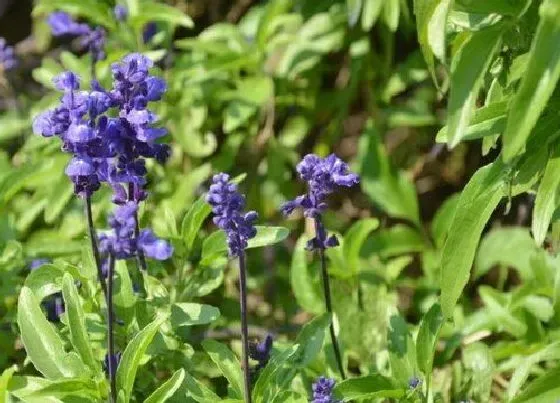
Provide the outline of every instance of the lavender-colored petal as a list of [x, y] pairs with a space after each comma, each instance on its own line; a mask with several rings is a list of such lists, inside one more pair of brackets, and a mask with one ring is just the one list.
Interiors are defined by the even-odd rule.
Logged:
[[114, 8], [113, 12], [115, 17], [118, 21], [123, 22], [128, 18], [128, 10], [125, 5], [117, 4]]
[[173, 247], [167, 242], [163, 240], [157, 238], [153, 232], [148, 229], [144, 229], [140, 234], [138, 240], [138, 247], [143, 251], [146, 256], [159, 260], [164, 260], [168, 259], [172, 256], [173, 252]]
[[77, 156], [72, 159], [66, 168], [65, 173], [69, 176], [87, 176], [92, 175], [95, 171], [95, 167], [92, 159], [86, 156]]
[[153, 77], [148, 77], [146, 82], [147, 86], [147, 99], [150, 101], [156, 101], [160, 100], [162, 96], [165, 92], [167, 88], [166, 81], [159, 77]]
[[74, 73], [70, 71], [66, 71], [59, 74], [53, 78], [53, 82], [55, 86], [55, 88], [61, 91], [70, 91], [77, 90], [80, 85], [80, 78]]
[[72, 123], [68, 129], [67, 136], [66, 134], [65, 140], [74, 143], [85, 143], [91, 141], [95, 137], [95, 133], [91, 127], [86, 124], [82, 123]]

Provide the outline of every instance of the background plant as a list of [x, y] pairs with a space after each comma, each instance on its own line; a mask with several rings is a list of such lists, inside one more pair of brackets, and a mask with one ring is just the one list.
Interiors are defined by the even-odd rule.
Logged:
[[[322, 375], [336, 380], [333, 395], [340, 400], [464, 401], [555, 401], [560, 397], [558, 359], [559, 288], [557, 208], [557, 159], [560, 8], [558, 1], [375, 0], [167, 1], [123, 1], [128, 16], [115, 18], [113, 1], [40, 0], [33, 3], [32, 23], [7, 23], [27, 2], [15, 2], [0, 23], [0, 33], [16, 46], [17, 68], [1, 68], [0, 170], [0, 349], [0, 400], [47, 401], [103, 400], [106, 396], [104, 314], [99, 303], [95, 263], [89, 249], [82, 207], [63, 171], [70, 157], [59, 152], [59, 145], [32, 134], [31, 119], [59, 102], [51, 79], [64, 71], [74, 71], [88, 84], [92, 77], [92, 56], [73, 37], [51, 38], [46, 19], [51, 11], [65, 11], [94, 29], [101, 26], [106, 32], [106, 58], [94, 64], [101, 85], [110, 86], [111, 64], [136, 51], [155, 61], [155, 74], [165, 79], [169, 90], [154, 109], [169, 132], [171, 156], [164, 166], [148, 163], [150, 197], [139, 212], [140, 224], [174, 245], [174, 257], [165, 262], [149, 261], [147, 272], [138, 271], [133, 261], [115, 264], [116, 343], [135, 352], [119, 365], [125, 401], [211, 401], [242, 399], [237, 276], [236, 266], [228, 260], [225, 234], [212, 228], [204, 193], [213, 173], [230, 172], [247, 192], [247, 206], [260, 214], [256, 237], [248, 241], [249, 338], [262, 342], [270, 332], [275, 338], [268, 362], [255, 377], [252, 400], [266, 402], [309, 401], [313, 383]], [[300, 219], [284, 220], [277, 207], [304, 191], [296, 179], [295, 164], [308, 152], [325, 156], [334, 151], [360, 175], [360, 185], [334, 196], [323, 219], [326, 228], [336, 233], [340, 246], [326, 250], [333, 294], [334, 318], [324, 314], [319, 265], [304, 248], [315, 235], [312, 224]], [[103, 227], [112, 209], [110, 189], [102, 187], [92, 198], [95, 226]], [[337, 329], [348, 380], [340, 380], [332, 345], [326, 334], [331, 322]], [[63, 299], [66, 309], [57, 323], [49, 323], [44, 313]], [[24, 42], [19, 29], [27, 24], [33, 35]], [[35, 259], [49, 260], [31, 272], [29, 268]], [[26, 345], [42, 346], [43, 350], [23, 350], [21, 340]]]

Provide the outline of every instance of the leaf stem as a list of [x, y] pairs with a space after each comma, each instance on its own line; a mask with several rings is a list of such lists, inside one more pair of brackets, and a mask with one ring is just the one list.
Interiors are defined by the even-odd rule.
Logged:
[[108, 330], [108, 353], [107, 366], [109, 377], [111, 402], [116, 403], [116, 384], [115, 382], [116, 368], [113, 368], [113, 364], [116, 362], [116, 358], [114, 348], [114, 337], [113, 326], [114, 322], [113, 303], [113, 281], [115, 261], [114, 257], [111, 253], [109, 256], [108, 281], [107, 312]]
[[[320, 218], [316, 217], [314, 220], [315, 224], [316, 236], [320, 244], [318, 248], [321, 264], [321, 269], [326, 310], [334, 320], [332, 307], [330, 286], [327, 268], [324, 243], [325, 239], [320, 238], [326, 238], [324, 230]], [[332, 320], [330, 326], [330, 333], [336, 360], [339, 371], [343, 380], [346, 378], [338, 342], [335, 332], [334, 323]]]
[[91, 243], [91, 246], [96, 266], [98, 278], [106, 301], [107, 299], [107, 289], [105, 281], [103, 277], [101, 261], [97, 244], [97, 239], [93, 222], [91, 203], [91, 196], [87, 195], [85, 198], [85, 212], [87, 219], [89, 235]]
[[244, 250], [239, 256], [239, 273], [240, 295], [241, 324], [242, 350], [243, 361], [242, 365], [244, 374], [244, 391], [246, 403], [251, 403], [251, 384], [249, 362], [248, 328], [247, 319], [247, 296], [246, 273], [246, 262]]

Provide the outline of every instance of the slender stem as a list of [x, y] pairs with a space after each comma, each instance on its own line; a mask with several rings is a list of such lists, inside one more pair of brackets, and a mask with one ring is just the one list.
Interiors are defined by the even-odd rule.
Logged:
[[114, 323], [113, 300], [113, 281], [115, 260], [112, 254], [109, 257], [108, 282], [107, 310], [108, 332], [108, 357], [107, 364], [109, 376], [111, 402], [116, 403], [116, 387], [115, 378], [116, 368], [113, 368], [113, 364], [117, 361], [115, 360], [114, 341], [114, 336], [113, 327]]
[[85, 213], [87, 218], [89, 234], [93, 254], [97, 270], [98, 277], [105, 299], [107, 299], [107, 289], [105, 281], [103, 277], [101, 261], [97, 244], [97, 239], [93, 222], [91, 203], [91, 196], [85, 196]]
[[242, 339], [242, 356], [243, 361], [242, 365], [244, 374], [245, 399], [246, 403], [251, 403], [251, 386], [249, 362], [248, 332], [247, 315], [247, 297], [246, 274], [246, 269], [245, 254], [243, 251], [239, 256], [239, 272], [240, 294], [241, 323]]
[[[138, 250], [137, 253], [138, 261], [139, 265], [142, 270], [147, 271], [147, 266], [145, 257], [142, 250]], [[137, 210], [134, 214], [135, 226], [134, 233], [135, 239], [138, 239], [140, 230], [139, 229], [139, 223]], [[133, 201], [134, 199], [135, 187], [134, 183], [129, 183], [128, 196], [128, 201]]]
[[[319, 247], [319, 252], [321, 264], [321, 269], [326, 310], [333, 317], [333, 312], [331, 298], [331, 293], [326, 261], [324, 243], [326, 236], [321, 222], [319, 218], [315, 218], [315, 222], [316, 236], [320, 244]], [[330, 333], [338, 368], [341, 375], [342, 379], [346, 379], [346, 377], [337, 338], [335, 333], [334, 322], [331, 320], [330, 329]]]

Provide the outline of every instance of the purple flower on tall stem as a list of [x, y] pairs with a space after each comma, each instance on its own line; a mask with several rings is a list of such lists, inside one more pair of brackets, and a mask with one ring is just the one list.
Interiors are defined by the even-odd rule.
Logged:
[[249, 355], [251, 359], [257, 361], [257, 365], [254, 369], [253, 374], [255, 374], [264, 368], [267, 364], [270, 359], [273, 343], [273, 339], [272, 335], [268, 334], [263, 341], [257, 343], [253, 343], [249, 345]]
[[251, 384], [249, 362], [249, 348], [247, 322], [247, 296], [245, 250], [248, 240], [256, 236], [256, 229], [253, 222], [257, 219], [257, 212], [251, 211], [246, 213], [243, 211], [245, 206], [245, 197], [238, 192], [237, 185], [229, 181], [229, 175], [221, 173], [214, 176], [207, 197], [207, 201], [210, 205], [214, 214], [213, 222], [226, 233], [229, 253], [230, 257], [238, 257], [239, 261], [240, 300], [242, 333], [242, 347], [245, 397], [246, 403], [251, 403]]
[[[307, 154], [296, 168], [301, 179], [306, 182], [308, 188], [306, 193], [297, 197], [293, 200], [285, 203], [281, 206], [281, 210], [284, 215], [288, 215], [298, 208], [304, 209], [304, 216], [314, 219], [315, 237], [307, 242], [307, 250], [318, 250], [321, 262], [323, 285], [326, 309], [332, 315], [332, 308], [330, 288], [325, 255], [325, 249], [339, 245], [336, 235], [328, 236], [322, 221], [322, 214], [327, 208], [327, 197], [339, 187], [350, 187], [360, 182], [357, 174], [349, 172], [348, 165], [335, 155], [331, 154], [325, 159], [313, 154]], [[330, 329], [331, 339], [340, 373], [345, 380], [345, 373], [341, 355], [333, 323], [331, 322]]]
[[313, 398], [313, 403], [337, 403], [338, 401], [333, 398], [332, 394], [335, 383], [334, 379], [324, 377], [320, 377], [312, 384]]

